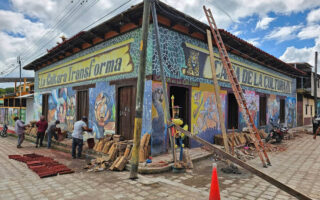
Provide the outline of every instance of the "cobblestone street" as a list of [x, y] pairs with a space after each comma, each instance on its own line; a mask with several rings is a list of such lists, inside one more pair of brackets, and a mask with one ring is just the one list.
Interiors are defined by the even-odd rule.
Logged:
[[[194, 164], [194, 171], [182, 174], [167, 173], [161, 174], [140, 176], [139, 181], [132, 181], [128, 179], [129, 175], [128, 171], [122, 172], [112, 172], [108, 171], [96, 173], [83, 171], [82, 168], [85, 164], [85, 160], [71, 160], [70, 154], [44, 148], [39, 150], [34, 148], [34, 144], [25, 141], [22, 149], [16, 149], [16, 139], [11, 137], [0, 139], [0, 162], [1, 166], [0, 173], [0, 199], [88, 199], [93, 197], [96, 199], [207, 199], [209, 193], [212, 159], [203, 160]], [[320, 182], [317, 180], [320, 176], [319, 139], [313, 140], [311, 135], [302, 134], [293, 140], [286, 141], [288, 148], [286, 151], [269, 153], [273, 166], [266, 169], [262, 168], [260, 160], [256, 159], [249, 161], [251, 165], [255, 166], [259, 169], [283, 182], [315, 199], [320, 199]], [[222, 199], [295, 199], [286, 193], [273, 186], [261, 179], [242, 169], [242, 175], [234, 175], [224, 174], [218, 170], [220, 188]], [[41, 179], [23, 163], [8, 159], [8, 155], [15, 154], [33, 153], [34, 152], [53, 157], [62, 163], [75, 170], [77, 173]], [[218, 166], [221, 167], [221, 162], [218, 162]]]

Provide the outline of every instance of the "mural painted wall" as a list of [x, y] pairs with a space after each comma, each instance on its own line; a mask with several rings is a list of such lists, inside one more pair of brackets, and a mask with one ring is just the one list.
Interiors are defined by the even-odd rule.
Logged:
[[48, 122], [51, 122], [55, 120], [59, 120], [60, 122], [60, 127], [64, 130], [66, 130], [70, 132], [73, 130], [73, 125], [76, 119], [75, 113], [76, 111], [76, 92], [72, 90], [71, 86], [68, 88], [62, 88], [54, 90], [52, 90], [52, 92], [48, 99], [48, 108], [49, 106], [48, 115]]
[[[248, 108], [256, 126], [258, 127], [259, 123], [259, 95], [257, 95], [255, 91], [253, 91], [245, 90], [244, 95], [245, 98], [248, 106]], [[239, 124], [239, 128], [241, 131], [244, 127], [248, 126], [246, 124], [246, 122], [241, 112], [240, 111]]]
[[[18, 116], [19, 118], [20, 114], [19, 115], [20, 108], [1, 108], [0, 111], [2, 116], [0, 120], [1, 123], [6, 123], [10, 126], [14, 127], [15, 125], [14, 117]], [[26, 110], [27, 109], [23, 108], [21, 110], [21, 119], [24, 123], [26, 119]], [[8, 114], [6, 117], [5, 115], [6, 109]]]
[[270, 118], [271, 118], [276, 121], [279, 119], [280, 109], [280, 99], [275, 95], [270, 95], [267, 101], [267, 123], [268, 123]]
[[89, 126], [93, 128], [93, 132], [96, 138], [101, 138], [105, 136], [103, 135], [110, 134], [115, 134], [115, 117], [116, 113], [115, 108], [115, 86], [113, 85], [110, 86], [108, 82], [98, 82], [95, 88], [90, 88], [89, 93]]
[[[182, 79], [187, 82], [209, 83], [212, 84], [210, 62], [208, 56], [207, 44], [193, 38], [168, 29], [160, 26], [160, 35], [162, 52], [164, 53], [163, 59], [165, 68], [166, 76], [171, 78]], [[294, 97], [296, 90], [296, 83], [295, 79], [262, 66], [258, 64], [232, 54], [229, 55], [239, 81], [244, 89], [252, 91], [278, 95], [288, 94], [290, 96]], [[214, 47], [214, 51], [216, 58], [215, 63], [217, 75], [220, 86], [230, 88], [230, 84], [225, 71], [221, 64], [218, 54], [218, 50]], [[160, 75], [159, 60], [157, 55], [154, 55], [153, 60], [153, 74]]]
[[[140, 51], [141, 29], [139, 28], [129, 32], [118, 36], [87, 49], [81, 51], [71, 56], [57, 62], [49, 66], [35, 72], [35, 92], [47, 91], [44, 89], [47, 88], [56, 89], [60, 87], [72, 87], [78, 85], [81, 80], [81, 84], [90, 84], [103, 81], [108, 82], [111, 80], [127, 79], [137, 77], [140, 55]], [[153, 29], [151, 25], [149, 32], [149, 41], [147, 52], [146, 75], [151, 75], [152, 71], [151, 63], [153, 54], [152, 33]]]
[[165, 116], [164, 109], [164, 101], [162, 85], [160, 82], [153, 82], [152, 85], [152, 120], [151, 147], [151, 153], [153, 156], [162, 153], [166, 151], [167, 138], [167, 134], [164, 116]]
[[0, 124], [4, 124], [5, 122], [5, 108], [0, 108]]
[[34, 93], [34, 102], [33, 109], [34, 107], [33, 119], [37, 121], [40, 120], [40, 117], [42, 113], [42, 94], [38, 93]]
[[[191, 128], [191, 132], [208, 141], [213, 143], [214, 139], [214, 135], [221, 133], [221, 126], [219, 120], [218, 109], [217, 111], [216, 101], [213, 90], [213, 86], [208, 84], [201, 84], [199, 88], [192, 88], [191, 110], [191, 121], [192, 125]], [[225, 108], [226, 96], [227, 92], [222, 90], [220, 92], [221, 104], [222, 102], [221, 108], [223, 112], [225, 118]], [[191, 147], [200, 146], [196, 141], [191, 140]]]
[[287, 97], [285, 101], [286, 106], [285, 110], [286, 114], [286, 119], [285, 117], [287, 127], [290, 128], [295, 127], [296, 125], [296, 98], [291, 97]]
[[144, 101], [143, 110], [143, 117], [141, 137], [146, 133], [152, 134], [152, 109], [153, 105], [152, 94], [152, 80], [147, 80], [145, 83], [144, 98], [143, 103]]

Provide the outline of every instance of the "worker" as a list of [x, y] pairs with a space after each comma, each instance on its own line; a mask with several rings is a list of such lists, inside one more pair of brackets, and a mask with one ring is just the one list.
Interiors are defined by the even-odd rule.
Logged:
[[78, 152], [77, 156], [78, 158], [82, 158], [81, 153], [82, 155], [83, 137], [84, 131], [91, 132], [92, 132], [92, 129], [87, 127], [88, 120], [86, 116], [83, 116], [81, 120], [77, 121], [74, 125], [74, 130], [72, 134], [72, 158], [75, 159], [76, 157], [76, 149], [78, 145]]
[[20, 117], [15, 116], [17, 117], [14, 117], [15, 125], [15, 132], [18, 136], [18, 141], [17, 148], [22, 148], [21, 144], [23, 143], [25, 137], [24, 136], [25, 132], [24, 132], [26, 127], [28, 127], [28, 125], [24, 125], [24, 121], [23, 123], [19, 118]]
[[61, 123], [59, 122], [61, 121], [57, 120], [56, 121], [51, 123], [48, 127], [47, 132], [48, 141], [47, 144], [47, 148], [50, 149], [51, 147], [51, 141], [53, 136], [56, 139], [54, 140], [58, 140], [58, 135], [57, 137], [56, 131], [58, 131], [61, 129], [56, 126]]
[[[43, 115], [39, 118], [41, 119], [36, 123], [36, 125], [38, 128], [36, 140], [36, 148], [41, 147], [42, 147], [43, 143], [43, 140], [46, 129], [47, 131], [48, 126], [48, 122], [46, 121], [44, 116]], [[38, 145], [39, 143], [39, 147]]]

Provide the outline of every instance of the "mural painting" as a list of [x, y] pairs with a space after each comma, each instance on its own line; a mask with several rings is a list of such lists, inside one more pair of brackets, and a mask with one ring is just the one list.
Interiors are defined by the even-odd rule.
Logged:
[[35, 120], [39, 120], [42, 113], [42, 94], [38, 93], [34, 93], [34, 101], [33, 110], [34, 108], [33, 119]]
[[[20, 116], [19, 113], [20, 108], [6, 108], [8, 111], [8, 117], [7, 122], [8, 120], [8, 125], [14, 127], [15, 125], [14, 117], [18, 116], [18, 117]], [[21, 109], [21, 119], [24, 123], [26, 119], [26, 111], [25, 109]]]
[[[255, 91], [253, 91], [245, 90], [244, 96], [246, 100], [251, 116], [254, 121], [255, 124], [258, 128], [259, 116], [259, 95], [256, 95]], [[240, 115], [240, 130], [247, 126], [246, 123], [246, 122], [241, 112]]]
[[280, 101], [278, 97], [277, 99], [277, 96], [273, 94], [271, 94], [268, 99], [267, 108], [267, 124], [269, 123], [269, 119], [271, 118], [276, 121], [278, 120], [280, 112]]
[[[192, 121], [192, 132], [202, 138], [210, 142], [213, 142], [214, 134], [217, 134], [221, 132], [220, 122], [219, 121], [218, 110], [217, 110], [215, 97], [213, 92], [203, 91], [192, 89], [192, 111], [191, 115]], [[225, 110], [226, 91], [220, 91], [220, 96], [222, 104], [221, 106], [223, 113]], [[192, 140], [191, 145], [193, 147], [199, 145]]]
[[141, 137], [146, 133], [147, 133], [151, 134], [152, 128], [152, 121], [151, 123], [152, 115], [152, 80], [147, 80], [145, 83], [144, 97], [143, 104], [143, 119]]
[[5, 123], [5, 108], [0, 108], [0, 123], [3, 124]]
[[296, 126], [296, 98], [292, 97], [287, 97], [285, 101], [286, 109], [285, 107], [286, 115], [285, 121], [288, 128], [291, 128]]
[[164, 116], [164, 99], [162, 85], [160, 82], [153, 82], [152, 85], [152, 123], [151, 144], [151, 154], [154, 156], [166, 151], [166, 128]]
[[70, 88], [62, 88], [54, 90], [52, 92], [48, 99], [48, 104], [49, 108], [48, 113], [48, 122], [51, 122], [55, 120], [59, 120], [60, 122], [60, 127], [64, 130], [71, 132], [72, 132], [73, 128], [73, 125], [75, 121], [75, 114], [76, 96], [76, 92], [72, 90], [71, 86]]
[[115, 99], [114, 101], [115, 95], [115, 85], [110, 86], [107, 82], [98, 82], [95, 88], [90, 88], [89, 93], [89, 126], [93, 128], [93, 132], [96, 138], [101, 138], [108, 134], [115, 134]]

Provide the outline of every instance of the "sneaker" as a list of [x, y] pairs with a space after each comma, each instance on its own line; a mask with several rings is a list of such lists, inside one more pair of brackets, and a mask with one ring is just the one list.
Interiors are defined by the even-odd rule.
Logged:
[[17, 148], [22, 148], [22, 146], [21, 145], [17, 145]]
[[36, 145], [35, 148], [38, 148], [38, 145]]

